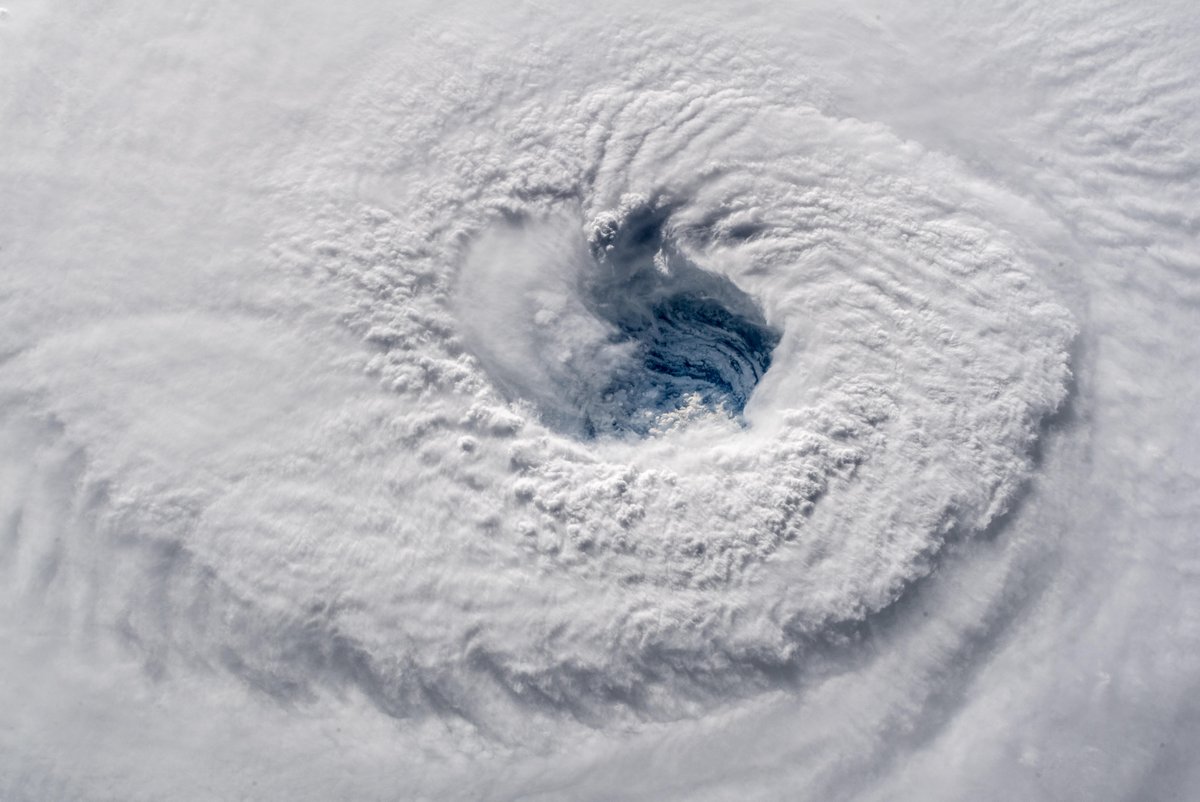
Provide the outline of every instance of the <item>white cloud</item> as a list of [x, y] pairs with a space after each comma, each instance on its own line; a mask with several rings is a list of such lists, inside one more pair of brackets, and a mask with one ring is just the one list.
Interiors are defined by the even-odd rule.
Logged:
[[[1194, 789], [1185, 754], [1195, 742], [1195, 585], [1194, 264], [1196, 166], [1192, 30], [1165, 8], [1134, 16], [1117, 7], [961, 11], [842, 8], [593, 12], [363, 4], [355, 12], [318, 6], [76, 11], [14, 7], [0, 29], [18, 54], [3, 85], [6, 209], [0, 224], [0, 533], [0, 666], [11, 723], [0, 741], [0, 795], [16, 798], [459, 796], [463, 798], [1138, 798]], [[758, 384], [749, 380], [761, 331], [781, 337]]]

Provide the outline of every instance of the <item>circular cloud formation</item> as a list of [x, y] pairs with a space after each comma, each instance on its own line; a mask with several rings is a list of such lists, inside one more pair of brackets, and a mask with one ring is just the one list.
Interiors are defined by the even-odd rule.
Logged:
[[[520, 707], [545, 701], [594, 716], [616, 705], [673, 716], [705, 699], [745, 693], [797, 665], [811, 642], [835, 637], [894, 602], [909, 584], [928, 573], [946, 541], [982, 531], [1008, 507], [1028, 476], [1040, 422], [1064, 400], [1073, 323], [988, 220], [956, 165], [875, 125], [836, 119], [730, 80], [692, 75], [686, 84], [583, 86], [554, 105], [541, 96], [486, 109], [498, 135], [444, 130], [410, 197], [429, 200], [404, 218], [377, 207], [324, 246], [321, 264], [353, 285], [358, 298], [347, 322], [379, 346], [370, 368], [404, 401], [405, 448], [419, 458], [388, 475], [405, 536], [378, 545], [368, 572], [393, 565], [392, 601], [359, 597], [354, 624], [337, 631], [365, 648], [370, 672], [405, 711], [447, 697], [471, 719], [502, 698]], [[320, 574], [347, 601], [374, 581], [330, 560]], [[297, 582], [283, 592], [300, 599], [313, 591]], [[448, 119], [466, 118], [472, 97]]]
[[[145, 687], [172, 678], [263, 692], [292, 704], [346, 702], [347, 718], [448, 736], [440, 757], [513, 746], [525, 756], [563, 732], [616, 739], [651, 720], [701, 719], [723, 704], [779, 689], [873, 623], [936, 568], [950, 546], [986, 534], [1018, 500], [1034, 469], [1040, 431], [1068, 394], [1074, 320], [1039, 278], [1050, 235], [1032, 245], [1012, 221], [1033, 216], [971, 167], [884, 124], [854, 118], [824, 96], [838, 76], [805, 77], [799, 57], [783, 71], [712, 21], [613, 31], [578, 20], [525, 49], [457, 20], [415, 56], [360, 29], [352, 47], [321, 29], [313, 60], [344, 79], [316, 105], [288, 106], [276, 79], [301, 96], [322, 70], [281, 79], [246, 62], [278, 105], [224, 110], [238, 139], [127, 118], [122, 103], [99, 103], [134, 155], [112, 156], [113, 143], [82, 136], [70, 146], [111, 168], [78, 193], [27, 181], [6, 225], [39, 231], [26, 268], [6, 277], [0, 371], [1, 530], [15, 624], [71, 634], [118, 666], [132, 654]], [[971, 566], [989, 579], [941, 652], [915, 637], [891, 658], [903, 670], [927, 651], [944, 672], [972, 626], [986, 625], [1013, 561]], [[924, 702], [916, 669], [874, 721]], [[188, 122], [158, 97], [131, 106]], [[168, 156], [147, 131], [176, 131]], [[63, 126], [108, 132], [84, 113]], [[1110, 220], [1078, 217], [1088, 237]]]

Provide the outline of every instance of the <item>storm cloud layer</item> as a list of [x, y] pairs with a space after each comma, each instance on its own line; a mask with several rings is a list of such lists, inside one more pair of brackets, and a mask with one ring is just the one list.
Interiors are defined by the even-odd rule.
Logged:
[[1185, 799], [1200, 789], [1192, 756], [1200, 746], [1200, 547], [1196, 546], [1200, 152], [1197, 24], [1185, 4], [892, 8], [884, 4], [664, 8], [363, 3], [10, 4], [0, 22], [0, 196], [0, 775], [0, 797], [16, 799]]

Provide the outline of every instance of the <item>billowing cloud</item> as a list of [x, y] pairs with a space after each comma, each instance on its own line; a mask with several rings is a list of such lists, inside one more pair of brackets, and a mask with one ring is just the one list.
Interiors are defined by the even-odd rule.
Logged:
[[390, 6], [366, 2], [353, 12], [316, 6], [58, 10], [14, 6], [2, 24], [15, 64], [3, 86], [7, 212], [0, 224], [0, 529], [2, 707], [16, 712], [0, 738], [0, 789], [8, 798], [326, 797], [584, 799], [1158, 798], [1198, 787], [1185, 756], [1198, 740], [1188, 693], [1197, 681], [1194, 562], [1195, 214], [1194, 25], [1165, 7], [1130, 17], [1119, 7], [943, 12], [879, 7], [670, 11]]

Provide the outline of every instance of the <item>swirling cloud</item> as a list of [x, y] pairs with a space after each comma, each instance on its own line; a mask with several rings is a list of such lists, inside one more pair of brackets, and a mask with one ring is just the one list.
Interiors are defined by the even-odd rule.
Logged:
[[[0, 664], [12, 688], [0, 701], [20, 714], [3, 743], [4, 793], [14, 798], [256, 795], [361, 796], [500, 798], [954, 798], [994, 795], [995, 773], [1017, 771], [1023, 796], [1120, 798], [1193, 787], [1169, 749], [1064, 769], [1088, 749], [1118, 749], [1117, 721], [1078, 718], [1087, 699], [1146, 733], [1176, 724], [1135, 688], [1148, 683], [1177, 700], [1200, 671], [1186, 655], [1190, 624], [1164, 625], [1155, 613], [1188, 609], [1187, 499], [1197, 477], [1184, 423], [1190, 400], [1195, 165], [1192, 62], [1165, 43], [1191, 41], [1166, 9], [1125, 25], [1118, 9], [1004, 15], [859, 9], [650, 12], [385, 8], [367, 2], [355, 21], [328, 7], [161, 10], [134, 28], [118, 8], [81, 13], [11, 9], [17, 80], [2, 85], [13, 123], [0, 336], [0, 562], [7, 577]], [[111, 734], [113, 749], [82, 756], [68, 731]], [[1132, 666], [1125, 638], [1164, 657]], [[266, 779], [266, 755], [298, 767]], [[203, 790], [211, 765], [239, 767]]]

